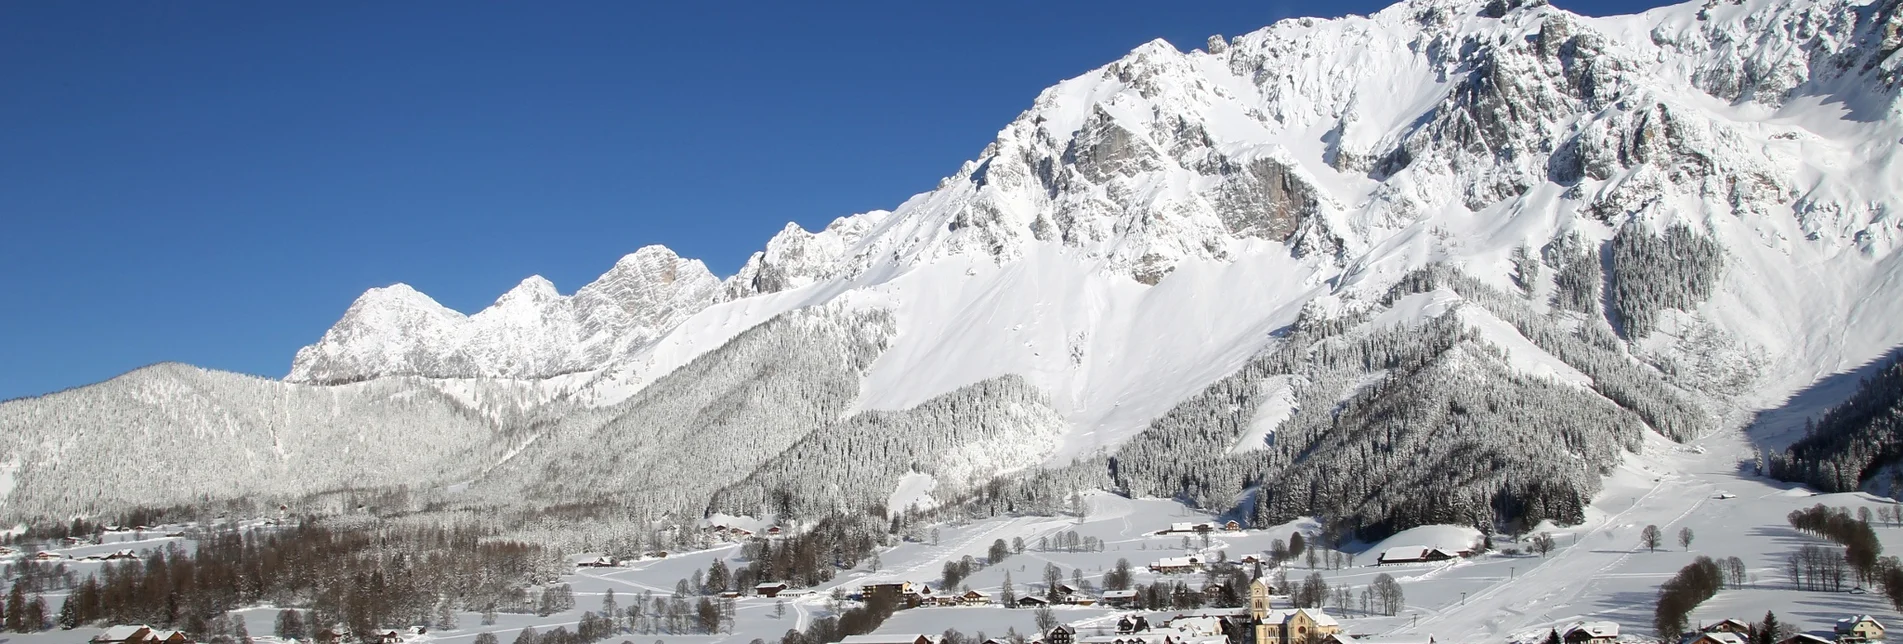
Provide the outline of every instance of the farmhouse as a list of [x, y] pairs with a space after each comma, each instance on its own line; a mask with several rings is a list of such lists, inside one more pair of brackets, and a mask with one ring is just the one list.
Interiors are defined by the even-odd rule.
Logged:
[[959, 596], [959, 602], [964, 605], [977, 606], [988, 605], [992, 603], [992, 596], [988, 593], [973, 590], [969, 590]]
[[762, 597], [776, 597], [789, 588], [788, 584], [781, 582], [766, 582], [755, 585], [754, 590], [756, 595]]
[[1043, 644], [1073, 644], [1075, 639], [1075, 629], [1067, 625], [1059, 625], [1044, 633], [1043, 640]]
[[1212, 523], [1174, 522], [1168, 528], [1159, 532], [1160, 535], [1175, 534], [1209, 533], [1214, 531], [1217, 527]]
[[1420, 546], [1400, 546], [1387, 549], [1377, 558], [1377, 565], [1432, 562], [1449, 560], [1463, 555], [1463, 553], [1440, 548]]
[[1700, 632], [1728, 632], [1748, 636], [1755, 630], [1752, 625], [1734, 618], [1730, 618], [1702, 627]]
[[142, 625], [115, 625], [94, 636], [90, 641], [95, 644], [143, 644], [150, 636], [152, 632], [148, 626]]
[[1602, 621], [1592, 622], [1574, 622], [1561, 630], [1562, 641], [1568, 644], [1609, 644], [1619, 639], [1620, 627], [1616, 622]]
[[1834, 629], [1839, 642], [1862, 642], [1884, 639], [1886, 629], [1882, 624], [1869, 615], [1858, 615], [1838, 620]]
[[1017, 604], [1021, 607], [1032, 608], [1048, 606], [1049, 602], [1040, 597], [1028, 595], [1018, 599]]
[[1688, 634], [1681, 640], [1681, 644], [1749, 644], [1744, 636], [1726, 631], [1706, 632]]
[[182, 631], [178, 631], [169, 630], [165, 631], [152, 631], [146, 642], [154, 642], [158, 644], [191, 644], [194, 642]]
[[1149, 568], [1154, 574], [1178, 574], [1194, 572], [1201, 570], [1203, 566], [1203, 561], [1199, 556], [1192, 555], [1181, 557], [1167, 557], [1150, 564]]
[[1110, 590], [1102, 592], [1101, 601], [1105, 604], [1111, 606], [1120, 608], [1127, 607], [1136, 601], [1136, 590]]

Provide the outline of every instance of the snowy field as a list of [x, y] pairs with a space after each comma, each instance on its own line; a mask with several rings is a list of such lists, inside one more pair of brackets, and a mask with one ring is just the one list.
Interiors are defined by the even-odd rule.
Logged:
[[[1442, 540], [1459, 540], [1459, 530], [1427, 529], [1375, 544], [1359, 544], [1354, 567], [1320, 571], [1329, 582], [1362, 588], [1383, 572], [1394, 576], [1405, 589], [1406, 609], [1396, 617], [1341, 614], [1345, 632], [1364, 635], [1433, 636], [1444, 642], [1503, 642], [1541, 637], [1548, 628], [1583, 619], [1616, 621], [1632, 641], [1648, 638], [1656, 587], [1696, 556], [1741, 557], [1750, 569], [1751, 587], [1724, 590], [1693, 613], [1693, 624], [1733, 617], [1756, 621], [1769, 609], [1804, 631], [1826, 631], [1837, 618], [1863, 612], [1885, 621], [1900, 619], [1879, 595], [1795, 591], [1781, 570], [1786, 555], [1807, 543], [1824, 543], [1788, 527], [1786, 513], [1818, 503], [1855, 508], [1883, 501], [1864, 494], [1814, 495], [1806, 489], [1752, 476], [1750, 450], [1736, 434], [1726, 432], [1686, 447], [1656, 439], [1610, 478], [1584, 525], [1551, 530], [1559, 546], [1547, 556], [1494, 554], [1435, 564], [1373, 566], [1378, 552], [1399, 545], [1456, 546], [1418, 535], [1439, 532]], [[745, 644], [756, 637], [775, 642], [789, 629], [800, 629], [833, 611], [830, 590], [879, 580], [923, 582], [937, 589], [943, 563], [968, 555], [982, 561], [993, 540], [1023, 538], [1030, 547], [1000, 564], [982, 568], [960, 585], [995, 594], [1008, 572], [1020, 597], [1040, 582], [1046, 562], [1061, 567], [1067, 582], [1075, 568], [1096, 585], [1119, 558], [1129, 559], [1141, 584], [1158, 578], [1142, 568], [1159, 558], [1184, 555], [1182, 535], [1155, 535], [1175, 522], [1215, 520], [1166, 500], [1133, 500], [1101, 493], [1090, 496], [1085, 519], [1024, 517], [939, 527], [938, 543], [906, 543], [881, 552], [882, 569], [846, 571], [826, 585], [783, 600], [749, 597], [738, 600], [734, 632], [717, 635], [627, 634], [624, 640]], [[568, 579], [576, 591], [576, 610], [545, 617], [503, 614], [495, 625], [484, 628], [477, 613], [461, 614], [459, 629], [420, 636], [417, 641], [468, 644], [479, 633], [492, 631], [508, 643], [526, 625], [542, 631], [576, 624], [583, 611], [599, 609], [603, 595], [612, 588], [622, 606], [644, 590], [667, 597], [677, 582], [719, 558], [737, 565], [738, 544], [645, 562], [630, 568], [581, 568]], [[899, 611], [879, 632], [938, 634], [949, 628], [993, 636], [1034, 631], [1032, 611], [993, 607], [922, 608]], [[1232, 560], [1267, 550], [1272, 540], [1317, 528], [1311, 522], [1267, 530], [1212, 534], [1208, 554], [1225, 549]], [[1087, 632], [1115, 623], [1118, 611], [1101, 607], [1057, 607], [1057, 616]], [[1102, 552], [1038, 552], [1037, 540], [1068, 531], [1103, 540]], [[92, 632], [54, 632], [7, 636], [0, 644], [33, 644], [78, 641]], [[250, 633], [271, 633], [273, 608], [244, 611]], [[120, 547], [154, 547], [167, 542], [163, 539], [71, 549], [69, 555], [104, 554]], [[1653, 553], [1640, 546], [1640, 531], [1653, 523], [1665, 533], [1665, 545]], [[1903, 528], [1878, 527], [1888, 553], [1903, 550]], [[1689, 552], [1678, 547], [1676, 534], [1686, 526], [1696, 535]], [[1310, 574], [1300, 557], [1286, 574], [1295, 581]], [[1200, 588], [1201, 574], [1180, 577]], [[1524, 546], [1497, 539], [1497, 548]], [[1201, 550], [1201, 538], [1191, 537], [1192, 549]]]

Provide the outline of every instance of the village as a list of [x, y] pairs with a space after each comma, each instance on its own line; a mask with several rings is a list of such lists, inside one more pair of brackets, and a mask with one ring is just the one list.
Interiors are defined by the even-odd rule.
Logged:
[[[619, 556], [576, 552], [559, 584], [573, 587], [574, 607], [546, 613], [457, 614], [450, 629], [431, 624], [354, 634], [330, 624], [292, 639], [273, 633], [274, 605], [233, 611], [232, 621], [248, 625], [252, 644], [493, 644], [554, 644], [549, 636], [596, 618], [596, 602], [709, 598], [722, 616], [718, 627], [704, 630], [622, 624], [597, 637], [612, 643], [763, 644], [1406, 644], [1424, 642], [1599, 644], [1654, 642], [1653, 613], [1659, 586], [1695, 557], [1740, 558], [1743, 576], [1694, 611], [1679, 644], [1864, 644], [1886, 640], [1886, 627], [1901, 618], [1880, 593], [1847, 586], [1837, 593], [1802, 590], [1787, 579], [1785, 558], [1796, 548], [1825, 543], [1789, 528], [1784, 514], [1817, 504], [1851, 508], [1891, 503], [1863, 493], [1824, 495], [1761, 481], [1675, 479], [1657, 469], [1633, 468], [1612, 477], [1597, 514], [1585, 525], [1489, 536], [1460, 526], [1422, 526], [1373, 542], [1331, 542], [1312, 520], [1260, 529], [1193, 511], [1171, 500], [1126, 498], [1102, 492], [1087, 494], [1080, 515], [1005, 517], [928, 526], [822, 583], [801, 586], [774, 578], [696, 585], [712, 565], [740, 567], [750, 544], [778, 544], [807, 528], [798, 522], [714, 517], [697, 528], [709, 536], [703, 546]], [[0, 553], [7, 565], [66, 566], [80, 574], [187, 538], [174, 526], [82, 544], [57, 543]], [[13, 644], [89, 641], [99, 644], [226, 644], [230, 635], [184, 632], [157, 624], [120, 624], [10, 635]], [[814, 642], [803, 638], [814, 626], [877, 605], [890, 613], [864, 630]], [[1641, 532], [1655, 521], [1668, 533], [1696, 527], [1698, 540], [1654, 550], [1640, 543]], [[1884, 524], [1877, 531], [1884, 544], [1903, 549], [1903, 530]], [[47, 605], [60, 605], [60, 593], [48, 592]], [[1767, 611], [1779, 622], [1767, 631]]]

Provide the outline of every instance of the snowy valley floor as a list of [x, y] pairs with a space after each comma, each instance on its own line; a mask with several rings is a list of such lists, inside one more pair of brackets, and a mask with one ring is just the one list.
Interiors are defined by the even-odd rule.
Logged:
[[[1377, 567], [1370, 565], [1381, 548], [1402, 543], [1367, 544], [1352, 568], [1319, 571], [1333, 584], [1349, 583], [1357, 591], [1385, 572], [1402, 583], [1408, 608], [1396, 617], [1343, 615], [1344, 632], [1360, 635], [1433, 636], [1440, 642], [1501, 642], [1541, 638], [1549, 628], [1582, 619], [1618, 621], [1629, 640], [1648, 640], [1656, 588], [1696, 556], [1741, 557], [1755, 582], [1745, 588], [1724, 590], [1693, 613], [1693, 624], [1734, 617], [1755, 622], [1769, 609], [1804, 631], [1824, 632], [1840, 617], [1867, 612], [1882, 621], [1903, 621], [1880, 595], [1795, 591], [1783, 572], [1785, 556], [1807, 543], [1828, 544], [1789, 528], [1787, 513], [1816, 503], [1853, 508], [1882, 501], [1864, 494], [1813, 495], [1808, 489], [1752, 476], [1751, 452], [1740, 436], [1728, 431], [1685, 447], [1655, 438], [1609, 479], [1586, 524], [1552, 531], [1559, 545], [1549, 556], [1492, 554], [1448, 563]], [[1082, 571], [1095, 585], [1118, 558], [1127, 558], [1146, 584], [1157, 578], [1141, 568], [1158, 558], [1183, 555], [1181, 535], [1155, 536], [1172, 522], [1210, 520], [1173, 502], [1095, 494], [1085, 518], [1015, 518], [941, 527], [938, 545], [906, 543], [881, 553], [881, 571], [848, 571], [821, 587], [785, 600], [784, 616], [776, 616], [775, 599], [749, 597], [738, 600], [734, 632], [717, 635], [629, 634], [608, 641], [743, 644], [757, 637], [771, 642], [829, 612], [829, 590], [879, 580], [924, 582], [936, 588], [943, 563], [967, 555], [982, 561], [992, 540], [1022, 538], [1029, 544], [1067, 530], [1104, 540], [1103, 552], [1037, 552], [1034, 547], [975, 573], [961, 584], [994, 594], [1008, 571], [1019, 594], [1040, 580], [1046, 562]], [[643, 590], [667, 597], [678, 582], [717, 558], [737, 559], [741, 549], [731, 545], [645, 562], [632, 568], [582, 568], [568, 580], [576, 591], [576, 609], [547, 617], [503, 614], [494, 626], [480, 626], [476, 613], [459, 615], [461, 628], [418, 637], [419, 643], [470, 644], [478, 633], [491, 631], [509, 643], [525, 625], [543, 631], [576, 624], [583, 611], [599, 609], [603, 593], [612, 588], [623, 607]], [[878, 632], [938, 634], [949, 628], [993, 636], [1034, 631], [1032, 611], [987, 607], [944, 607], [900, 610]], [[1273, 539], [1288, 537], [1294, 527], [1213, 535], [1209, 553], [1226, 549], [1231, 559], [1265, 551]], [[1100, 607], [1057, 607], [1057, 616], [1087, 632], [1114, 624], [1119, 611]], [[0, 636], [0, 644], [34, 644], [81, 641], [97, 629]], [[270, 634], [274, 609], [245, 610], [250, 633]], [[1667, 544], [1655, 553], [1640, 547], [1640, 531], [1650, 523], [1661, 527]], [[1903, 528], [1877, 527], [1887, 553], [1903, 552]], [[1689, 552], [1678, 548], [1675, 536], [1685, 526], [1696, 534]], [[1297, 581], [1310, 573], [1299, 558], [1287, 575]], [[126, 546], [112, 544], [70, 551], [74, 556]], [[1200, 574], [1181, 576], [1197, 588], [1203, 582]], [[64, 598], [48, 595], [54, 607]]]

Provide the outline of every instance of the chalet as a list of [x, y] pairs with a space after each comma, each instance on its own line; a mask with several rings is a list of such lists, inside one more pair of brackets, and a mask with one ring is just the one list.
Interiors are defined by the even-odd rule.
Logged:
[[611, 558], [606, 556], [603, 556], [592, 559], [576, 563], [578, 567], [615, 567], [615, 561]]
[[777, 537], [783, 535], [784, 529], [779, 526], [771, 526], [765, 529], [766, 536], [771, 537]]
[[1800, 633], [1779, 641], [1777, 644], [1834, 644], [1834, 641], [1826, 638], [1806, 633]]
[[1159, 531], [1158, 535], [1205, 533], [1213, 532], [1217, 527], [1211, 523], [1176, 522], [1171, 524], [1169, 528]]
[[1040, 597], [1028, 595], [1017, 599], [1017, 603], [1019, 607], [1033, 608], [1047, 606], [1051, 603]]
[[402, 644], [402, 638], [399, 632], [394, 630], [381, 630], [370, 633], [367, 637], [362, 639], [363, 644]]
[[788, 584], [781, 582], [766, 582], [755, 585], [754, 589], [755, 595], [762, 597], [776, 597], [789, 588]]
[[1203, 566], [1203, 561], [1200, 557], [1193, 555], [1181, 557], [1167, 557], [1150, 564], [1149, 568], [1155, 574], [1178, 574], [1194, 572], [1201, 570]]
[[1739, 634], [1726, 631], [1704, 632], [1688, 634], [1681, 639], [1680, 644], [1748, 644], [1746, 637]]
[[137, 559], [138, 555], [129, 549], [121, 549], [103, 557], [104, 560], [120, 560]]
[[1104, 604], [1115, 607], [1122, 608], [1127, 607], [1134, 603], [1136, 599], [1137, 591], [1133, 590], [1109, 590], [1102, 593], [1101, 600]]
[[1224, 587], [1220, 584], [1211, 583], [1202, 587], [1201, 592], [1206, 602], [1211, 603], [1217, 602], [1223, 596]]
[[1562, 641], [1566, 644], [1610, 644], [1618, 639], [1620, 632], [1620, 627], [1616, 622], [1602, 621], [1592, 622], [1574, 622], [1560, 630]]
[[866, 635], [855, 635], [844, 637], [838, 644], [938, 644], [938, 637], [919, 634], [868, 634]]
[[1750, 635], [1756, 630], [1752, 624], [1733, 618], [1730, 618], [1702, 627], [1700, 632], [1728, 632], [1746, 636]]
[[1078, 593], [1077, 589], [1067, 584], [1059, 583], [1054, 588], [1056, 597], [1056, 601], [1066, 603], [1071, 602]]
[[1058, 625], [1043, 634], [1043, 640], [1044, 644], [1073, 644], [1075, 640], [1075, 629], [1067, 625]]
[[31, 559], [38, 561], [53, 561], [65, 558], [60, 554], [48, 551], [40, 551], [31, 556]]
[[979, 606], [991, 604], [993, 600], [991, 594], [974, 590], [969, 590], [958, 596], [959, 602], [964, 605], [973, 606]]
[[1869, 615], [1859, 615], [1838, 620], [1834, 629], [1839, 642], [1862, 642], [1884, 639], [1886, 629], [1882, 624]]
[[1247, 554], [1240, 558], [1239, 562], [1243, 564], [1253, 564], [1263, 562], [1262, 558], [1254, 554]]
[[146, 625], [115, 625], [96, 635], [89, 641], [95, 644], [142, 644], [150, 637], [152, 630]]
[[937, 605], [937, 600], [932, 594], [929, 588], [922, 585], [915, 590], [902, 595], [902, 602], [905, 607], [910, 608], [914, 608], [925, 606]]
[[1462, 556], [1460, 552], [1439, 548], [1420, 546], [1401, 546], [1387, 549], [1381, 553], [1377, 560], [1377, 565], [1418, 563], [1444, 561]]
[[734, 527], [729, 529], [729, 534], [734, 537], [739, 537], [741, 538], [750, 537], [754, 534], [750, 531], [739, 527]]
[[1118, 633], [1123, 634], [1145, 632], [1151, 629], [1146, 617], [1138, 615], [1133, 618], [1127, 616], [1119, 619], [1117, 626], [1118, 628]]
[[182, 631], [168, 630], [170, 631], [152, 631], [150, 635], [146, 641], [158, 644], [193, 644], [193, 641]]
[[344, 628], [340, 626], [336, 626], [328, 628], [322, 629], [312, 634], [312, 640], [321, 644], [337, 644], [343, 641], [346, 633]]
[[1239, 532], [1242, 528], [1238, 521], [1230, 520], [1224, 523], [1224, 530], [1230, 532]]

